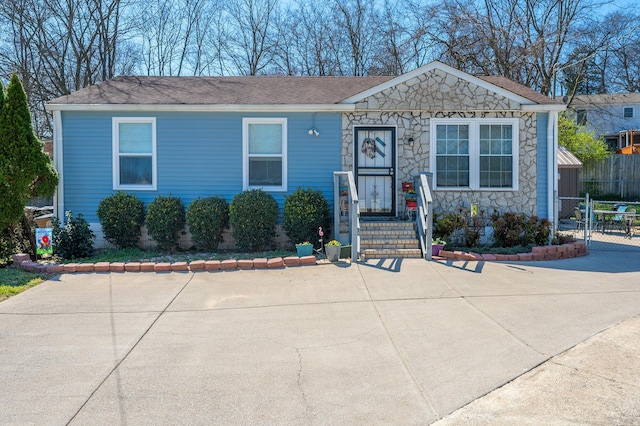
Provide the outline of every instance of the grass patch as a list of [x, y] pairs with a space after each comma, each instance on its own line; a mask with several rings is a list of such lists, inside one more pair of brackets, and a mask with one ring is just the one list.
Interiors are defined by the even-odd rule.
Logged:
[[0, 301], [4, 300], [39, 284], [48, 278], [46, 275], [36, 274], [19, 269], [4, 267], [6, 268], [0, 268]]

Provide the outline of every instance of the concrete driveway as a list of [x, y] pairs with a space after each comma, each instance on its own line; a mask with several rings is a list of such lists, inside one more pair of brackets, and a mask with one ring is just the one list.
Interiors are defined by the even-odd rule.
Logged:
[[[640, 424], [640, 264], [635, 253], [594, 252], [585, 258], [533, 263], [443, 263], [409, 260], [251, 271], [179, 273], [127, 273], [63, 275], [0, 303], [0, 381], [2, 388], [1, 424], [368, 424], [423, 425], [439, 421], [443, 424], [518, 424], [530, 418], [535, 423], [581, 423]], [[591, 409], [581, 409], [577, 401]]]

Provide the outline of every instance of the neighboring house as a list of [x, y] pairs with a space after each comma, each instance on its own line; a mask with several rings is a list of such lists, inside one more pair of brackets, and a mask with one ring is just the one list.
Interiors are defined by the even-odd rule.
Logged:
[[624, 93], [620, 94], [606, 94], [584, 95], [575, 96], [571, 105], [572, 116], [578, 124], [584, 125], [598, 137], [602, 136], [612, 149], [622, 149], [635, 143], [640, 145], [639, 133], [630, 131], [640, 129], [640, 93]]
[[247, 188], [262, 188], [271, 193], [282, 207], [286, 195], [302, 186], [321, 190], [333, 205], [333, 171], [352, 170], [356, 178], [362, 216], [393, 218], [402, 213], [402, 184], [423, 172], [433, 172], [434, 210], [449, 211], [474, 202], [484, 211], [514, 211], [554, 219], [554, 197], [557, 193], [557, 115], [565, 105], [502, 77], [475, 77], [435, 61], [400, 77], [119, 77], [50, 101], [46, 108], [53, 112], [55, 162], [61, 176], [56, 203], [57, 215], [67, 209], [85, 216], [100, 236], [96, 211], [99, 201], [119, 190], [133, 192], [147, 204], [159, 194], [179, 196], [186, 205], [197, 197], [219, 195], [229, 199]]

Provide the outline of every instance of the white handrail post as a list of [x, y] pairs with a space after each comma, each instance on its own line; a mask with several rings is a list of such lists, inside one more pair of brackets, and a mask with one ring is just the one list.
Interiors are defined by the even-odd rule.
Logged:
[[359, 224], [359, 200], [353, 174], [351, 171], [342, 172], [336, 171], [334, 174], [334, 233], [336, 237], [339, 233], [340, 219], [340, 180], [343, 176], [347, 179], [348, 187], [348, 219], [351, 248], [351, 257], [353, 262], [359, 260], [360, 247]]

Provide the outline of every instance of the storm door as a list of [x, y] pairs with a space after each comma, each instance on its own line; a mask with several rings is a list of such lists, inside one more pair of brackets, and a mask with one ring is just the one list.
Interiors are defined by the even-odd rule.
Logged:
[[383, 127], [360, 127], [355, 129], [355, 148], [356, 152], [355, 159], [356, 178], [361, 215], [370, 216], [395, 216], [395, 128]]

